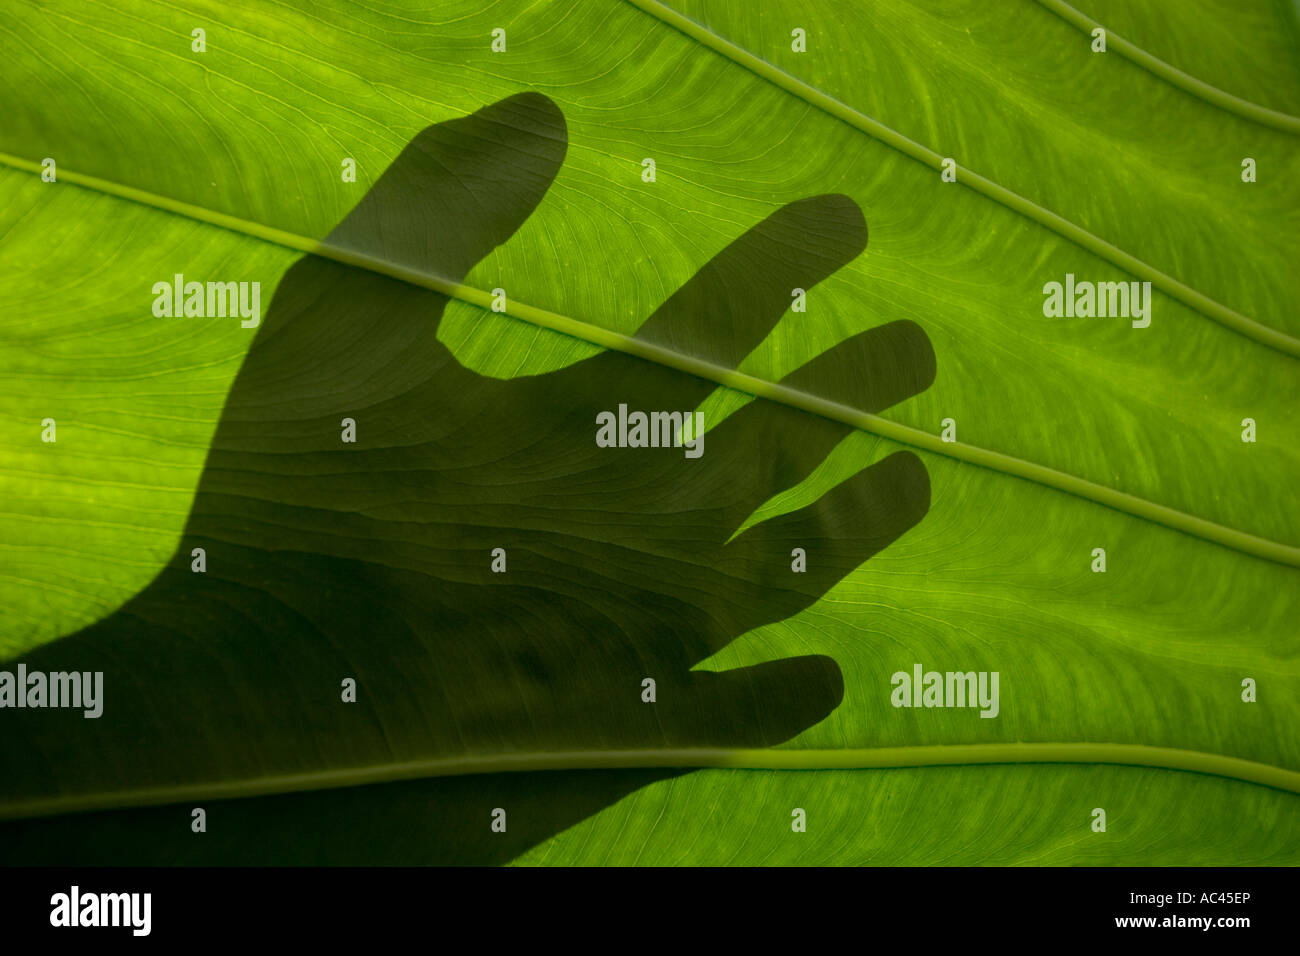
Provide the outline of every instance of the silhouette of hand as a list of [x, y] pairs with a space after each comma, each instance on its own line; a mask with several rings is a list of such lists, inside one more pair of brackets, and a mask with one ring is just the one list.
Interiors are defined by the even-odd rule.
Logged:
[[[789, 739], [826, 717], [843, 698], [840, 670], [827, 656], [798, 657], [714, 674], [692, 668], [740, 635], [797, 613], [922, 518], [930, 502], [927, 473], [915, 455], [898, 452], [838, 485], [811, 506], [734, 533], [771, 496], [801, 481], [850, 430], [845, 426], [759, 398], [706, 431], [697, 459], [681, 447], [602, 447], [595, 441], [601, 412], [692, 412], [716, 385], [622, 352], [606, 352], [553, 373], [498, 381], [466, 370], [436, 336], [446, 297], [408, 283], [324, 258], [306, 257], [281, 281], [226, 403], [176, 556], [148, 587], [106, 620], [29, 656], [28, 668], [105, 670], [105, 716], [68, 731], [30, 718], [0, 747], [33, 768], [32, 793], [59, 789], [59, 773], [32, 756], [34, 747], [76, 756], [80, 780], [113, 789], [351, 767], [437, 756], [602, 749], [769, 746]], [[527, 219], [560, 169], [567, 145], [563, 117], [546, 97], [527, 93], [420, 132], [328, 239], [329, 243], [456, 282]], [[861, 253], [868, 238], [861, 212], [847, 196], [820, 196], [783, 207], [718, 254], [644, 323], [637, 337], [730, 368], [745, 359], [789, 308], [792, 288], [808, 289]], [[853, 337], [788, 376], [785, 382], [864, 411], [878, 411], [924, 390], [934, 377], [934, 355], [920, 327], [899, 321]], [[542, 824], [511, 818], [517, 850], [597, 808], [579, 806]], [[356, 680], [356, 703], [340, 700], [344, 678]], [[205, 550], [206, 572], [192, 571], [194, 548]], [[795, 548], [805, 551], [806, 571], [792, 570]], [[342, 441], [344, 418], [354, 421], [355, 441]], [[644, 679], [655, 681], [655, 702], [643, 701]], [[487, 808], [475, 812], [488, 841]]]

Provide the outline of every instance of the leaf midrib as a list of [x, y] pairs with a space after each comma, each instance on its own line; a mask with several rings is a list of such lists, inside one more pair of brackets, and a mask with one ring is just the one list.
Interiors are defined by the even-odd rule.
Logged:
[[1043, 7], [1088, 35], [1097, 27], [1105, 30], [1107, 49], [1115, 51], [1160, 79], [1205, 102], [1252, 121], [1292, 134], [1300, 134], [1300, 118], [1245, 99], [1213, 85], [1157, 57], [1146, 50], [1114, 33], [1111, 29], [1063, 0], [1035, 0]]
[[[916, 448], [1040, 484], [1249, 555], [1285, 565], [1300, 567], [1300, 548], [1255, 535], [1031, 461], [965, 443], [943, 441], [937, 435], [739, 371], [717, 365], [635, 337], [511, 299], [503, 314], [583, 341], [636, 356], [753, 396], [784, 404]], [[107, 180], [59, 168], [60, 181], [179, 215], [281, 246], [394, 278], [491, 311], [495, 298], [487, 291], [365, 254]], [[40, 164], [0, 152], [0, 164], [39, 175]]]
[[521, 752], [436, 758], [374, 764], [330, 770], [39, 798], [0, 804], [0, 821], [221, 799], [249, 798], [461, 775], [518, 772], [672, 768], [754, 770], [867, 770], [1008, 764], [1100, 764], [1143, 767], [1207, 774], [1300, 794], [1300, 771], [1214, 753], [1136, 744], [1069, 742], [921, 745], [886, 748], [782, 749], [668, 748], [661, 749]]

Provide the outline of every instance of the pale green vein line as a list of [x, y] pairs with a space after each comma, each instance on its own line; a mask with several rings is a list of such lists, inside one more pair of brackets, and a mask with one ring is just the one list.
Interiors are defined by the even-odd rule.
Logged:
[[720, 749], [698, 748], [516, 753], [424, 759], [358, 767], [222, 781], [25, 799], [0, 804], [0, 820], [25, 819], [73, 813], [146, 807], [205, 800], [236, 799], [442, 777], [492, 773], [663, 768], [773, 770], [871, 770], [947, 766], [1015, 764], [1096, 764], [1145, 767], [1209, 774], [1300, 794], [1300, 772], [1262, 763], [1212, 753], [1142, 745], [1106, 743], [999, 743], [962, 745], [928, 745], [888, 748], [812, 749]]
[[[1253, 340], [1289, 355], [1300, 357], [1300, 339], [1251, 318], [1215, 300], [1074, 223], [1003, 186], [958, 164], [956, 181], [1042, 225], [1105, 260], [1152, 285], [1196, 311]], [[938, 171], [945, 157], [772, 65], [656, 0], [625, 0], [632, 5], [799, 98]]]
[[[511, 299], [504, 314], [578, 339], [649, 360], [755, 396], [794, 407], [917, 448], [1041, 484], [1247, 554], [1300, 568], [1300, 548], [1253, 535], [1039, 464], [968, 444], [942, 441], [939, 436], [732, 369], [726, 368], [630, 336]], [[59, 180], [205, 222], [289, 248], [389, 276], [491, 310], [495, 298], [486, 291], [350, 250], [99, 178], [60, 169]], [[39, 173], [40, 164], [0, 152], [0, 164]]]
[[1274, 110], [1236, 96], [1203, 81], [1154, 56], [1131, 42], [1120, 37], [1104, 25], [1062, 0], [1036, 0], [1039, 4], [1089, 35], [1098, 27], [1105, 30], [1107, 53], [1113, 50], [1159, 78], [1208, 103], [1252, 121], [1292, 134], [1300, 134], [1300, 117]]

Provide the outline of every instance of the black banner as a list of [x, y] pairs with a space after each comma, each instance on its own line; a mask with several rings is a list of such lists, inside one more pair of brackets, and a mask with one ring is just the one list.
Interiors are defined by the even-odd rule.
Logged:
[[394, 933], [419, 934], [435, 946], [452, 930], [463, 946], [465, 928], [476, 926], [496, 945], [505, 937], [538, 942], [555, 931], [607, 934], [609, 940], [697, 930], [714, 919], [717, 934], [745, 936], [779, 924], [817, 935], [829, 924], [868, 941], [921, 931], [927, 943], [946, 941], [1131, 938], [1141, 944], [1210, 940], [1222, 945], [1276, 935], [1293, 925], [1294, 873], [1283, 869], [937, 869], [663, 871], [388, 868], [86, 868], [4, 870], [6, 887], [0, 899], [6, 940], [75, 938], [78, 945], [108, 940], [137, 943], [284, 941], [300, 944], [374, 940]]

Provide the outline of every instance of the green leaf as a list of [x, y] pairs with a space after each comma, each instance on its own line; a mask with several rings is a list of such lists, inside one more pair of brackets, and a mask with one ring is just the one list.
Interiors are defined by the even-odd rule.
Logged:
[[[1296, 863], [1296, 636], [1296, 242], [1295, 134], [1230, 111], [1115, 48], [1103, 55], [1053, 4], [872, 4], [660, 4], [643, 1], [404, 10], [281, 5], [254, 13], [155, 4], [10, 6], [0, 19], [7, 49], [0, 290], [6, 309], [0, 426], [0, 644], [9, 668], [106, 670], [105, 714], [1, 710], [5, 817], [167, 804], [5, 826], [6, 858], [310, 861], [737, 862]], [[378, 206], [391, 220], [348, 233], [347, 215], [430, 124], [454, 124], [529, 89], [557, 106], [569, 144], [548, 191], [461, 263], [472, 214], [411, 238], [420, 189]], [[1262, 15], [1225, 24], [1174, 13], [1154, 55], [1241, 98], [1282, 112], [1295, 104], [1294, 50]], [[634, 384], [708, 418], [703, 458], [667, 457], [611, 481], [587, 412]], [[236, 321], [153, 317], [151, 287], [173, 276], [262, 283], [268, 324], [256, 336]], [[1092, 281], [1153, 281], [1152, 323], [1044, 317], [1043, 284], [1070, 274]], [[1001, 713], [892, 706], [891, 674], [926, 669], [1000, 673]], [[477, 160], [450, 178], [526, 185], [548, 136], [534, 127], [529, 147], [492, 175]], [[338, 468], [338, 421], [353, 405], [373, 410], [359, 464]], [[489, 596], [487, 550], [510, 537], [512, 588]], [[819, 578], [783, 579], [794, 539], [811, 535]], [[821, 259], [803, 314], [772, 291]], [[772, 546], [735, 567], [710, 552], [732, 536]], [[208, 543], [207, 596], [193, 600], [190, 534]], [[773, 765], [759, 748], [790, 739], [779, 751], [817, 774], [733, 769]], [[214, 839], [195, 849], [187, 825], [190, 805], [208, 806]], [[966, 768], [927, 766], [949, 745], [983, 747]], [[646, 668], [669, 675], [654, 706], [638, 698]], [[492, 843], [488, 811], [509, 804], [511, 831]], [[1151, 34], [1138, 17], [1113, 29], [1140, 49]], [[906, 506], [923, 473], [930, 492], [924, 519]], [[862, 486], [911, 461], [886, 496]], [[987, 766], [1027, 760], [1164, 766]], [[852, 246], [854, 208], [871, 233], [865, 254]], [[339, 701], [339, 680], [360, 676], [357, 704]], [[794, 806], [809, 808], [809, 833], [789, 831]], [[425, 777], [548, 767], [572, 772]], [[586, 457], [541, 456], [580, 438]], [[258, 795], [411, 779], [348, 791]], [[1110, 815], [1106, 835], [1088, 830], [1097, 806]], [[421, 446], [453, 464], [412, 465]], [[490, 311], [494, 288], [508, 290], [507, 315]], [[38, 178], [42, 158], [57, 160], [58, 182]], [[40, 442], [44, 418], [58, 420], [58, 442]], [[495, 27], [508, 30], [507, 53], [490, 51]], [[1258, 681], [1258, 702], [1240, 700], [1244, 677]], [[807, 29], [808, 52], [792, 52], [793, 28]], [[951, 417], [959, 443], [937, 437]]]

